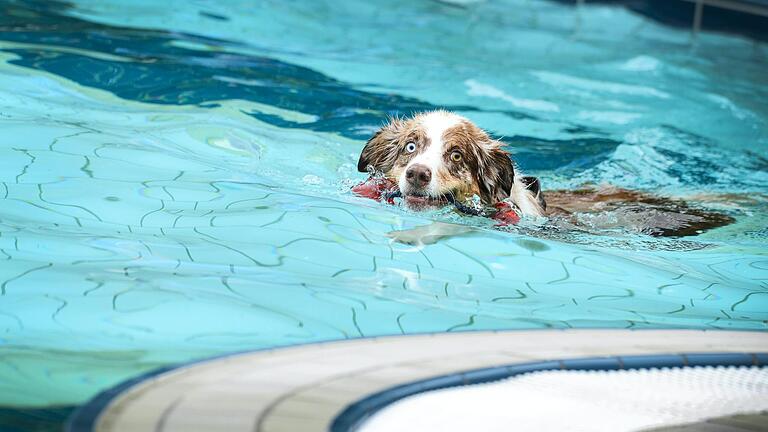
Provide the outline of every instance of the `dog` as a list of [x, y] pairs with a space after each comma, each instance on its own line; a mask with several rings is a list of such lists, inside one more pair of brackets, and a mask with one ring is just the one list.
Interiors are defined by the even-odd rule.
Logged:
[[450, 203], [464, 207], [475, 197], [479, 197], [482, 206], [493, 206], [502, 201], [509, 203], [522, 216], [544, 216], [546, 212], [546, 203], [541, 193], [538, 178], [523, 176], [515, 166], [500, 142], [491, 138], [488, 134], [463, 116], [441, 110], [418, 114], [409, 119], [394, 119], [375, 133], [365, 146], [358, 162], [358, 170], [362, 172], [380, 173], [393, 182], [406, 202], [413, 207], [438, 206]]
[[683, 200], [651, 196], [645, 193], [607, 186], [582, 188], [570, 191], [554, 191], [546, 193], [551, 199], [549, 206], [537, 177], [523, 175], [501, 143], [466, 118], [444, 110], [439, 110], [417, 114], [407, 119], [393, 118], [370, 138], [362, 150], [358, 163], [358, 171], [370, 173], [369, 182], [352, 189], [355, 193], [372, 198], [385, 198], [390, 201], [400, 196], [408, 207], [419, 210], [426, 208], [452, 205], [462, 213], [492, 217], [504, 225], [514, 224], [522, 217], [534, 217], [563, 218], [578, 226], [578, 215], [611, 212], [634, 218], [632, 223], [642, 223], [634, 230], [654, 236], [676, 236], [695, 235], [709, 229], [733, 223], [732, 217], [691, 207]]

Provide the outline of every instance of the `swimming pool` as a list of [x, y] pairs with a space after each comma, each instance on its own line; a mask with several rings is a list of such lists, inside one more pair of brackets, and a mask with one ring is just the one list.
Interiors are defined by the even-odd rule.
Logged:
[[[692, 46], [688, 31], [667, 28], [617, 7], [591, 6], [580, 9], [543, 1], [468, 2], [392, 1], [387, 8], [353, 1], [287, 3], [80, 0], [70, 3], [0, 0], [0, 23], [0, 311], [0, 407], [33, 408], [80, 404], [104, 387], [159, 366], [228, 352], [333, 339], [419, 332], [581, 327], [765, 329], [768, 316], [768, 124], [768, 62], [765, 45], [735, 36], [703, 33]], [[541, 178], [545, 189], [575, 187], [586, 182], [612, 184], [707, 202], [707, 194], [734, 195], [709, 207], [737, 218], [733, 225], [684, 239], [658, 239], [622, 231], [554, 236], [526, 226], [502, 233], [481, 219], [459, 217], [451, 212], [415, 213], [352, 196], [348, 188], [364, 178], [354, 169], [362, 144], [387, 116], [440, 107], [455, 110], [504, 138], [523, 169]], [[421, 248], [391, 242], [387, 233], [436, 220], [468, 224], [474, 232]]]

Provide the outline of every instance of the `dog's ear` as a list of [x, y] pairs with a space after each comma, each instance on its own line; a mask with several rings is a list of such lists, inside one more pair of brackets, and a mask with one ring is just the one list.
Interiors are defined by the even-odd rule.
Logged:
[[540, 183], [539, 179], [537, 177], [529, 176], [524, 176], [519, 179], [528, 190], [535, 196], [539, 195], [541, 190]]
[[539, 204], [543, 210], [546, 210], [546, 203], [542, 194], [541, 189], [540, 181], [537, 177], [529, 176], [524, 176], [520, 178], [520, 179], [523, 184], [532, 194]]
[[507, 152], [500, 148], [500, 145], [494, 145], [488, 150], [488, 154], [481, 163], [481, 169], [477, 171], [479, 175], [478, 182], [480, 186], [482, 198], [486, 201], [492, 203], [500, 201], [509, 197], [512, 188], [514, 184], [515, 171], [511, 160]]
[[393, 167], [398, 154], [397, 147], [403, 125], [401, 121], [397, 120], [393, 120], [376, 132], [368, 141], [362, 151], [358, 163], [358, 171], [363, 172], [371, 170], [378, 172], [389, 172]]

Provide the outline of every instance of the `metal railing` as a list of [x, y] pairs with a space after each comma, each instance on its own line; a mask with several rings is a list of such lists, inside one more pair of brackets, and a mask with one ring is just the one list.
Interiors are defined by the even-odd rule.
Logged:
[[[701, 30], [704, 11], [704, 6], [709, 6], [743, 13], [757, 16], [768, 17], [768, 0], [679, 0], [695, 4], [692, 20], [692, 32], [695, 37]], [[586, 2], [586, 0], [576, 0], [577, 6], [582, 7]]]
[[692, 31], [694, 35], [697, 35], [701, 29], [704, 6], [712, 6], [744, 13], [761, 16], [768, 17], [768, 1], [762, 0], [681, 0], [684, 1], [695, 3]]

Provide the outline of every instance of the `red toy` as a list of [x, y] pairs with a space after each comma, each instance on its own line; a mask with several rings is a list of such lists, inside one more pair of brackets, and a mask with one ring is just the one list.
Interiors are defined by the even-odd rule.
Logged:
[[520, 217], [510, 203], [504, 202], [499, 202], [494, 205], [497, 211], [491, 218], [499, 222], [498, 223], [497, 226], [505, 226], [517, 224], [520, 220]]
[[378, 178], [370, 177], [368, 180], [351, 188], [352, 192], [362, 197], [373, 199], [379, 201], [384, 197], [389, 204], [394, 204], [394, 199], [393, 194], [397, 189], [397, 185], [391, 180], [384, 178]]
[[[372, 199], [379, 201], [383, 199], [390, 204], [394, 204], [394, 198], [399, 195], [396, 183], [386, 178], [378, 178], [370, 177], [368, 180], [353, 187], [352, 192], [359, 196]], [[498, 222], [496, 226], [505, 226], [517, 224], [521, 219], [511, 204], [506, 202], [499, 202], [494, 205], [496, 212], [489, 217]]]

